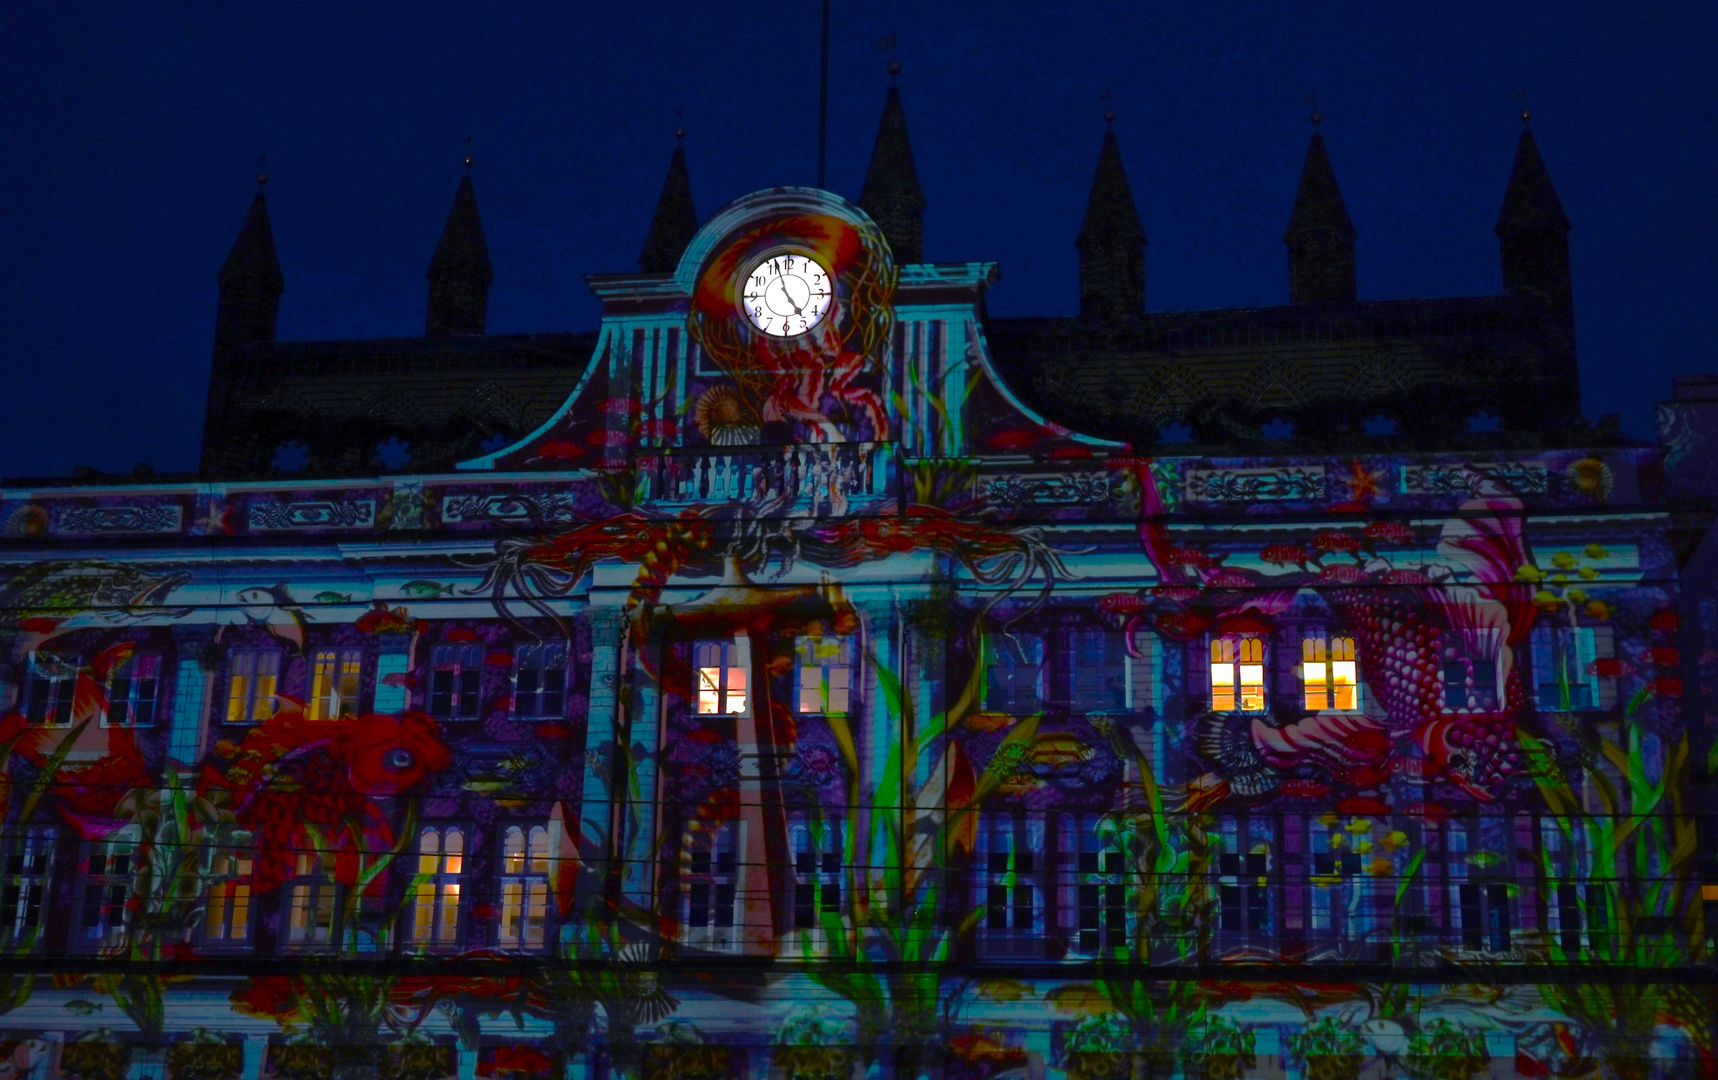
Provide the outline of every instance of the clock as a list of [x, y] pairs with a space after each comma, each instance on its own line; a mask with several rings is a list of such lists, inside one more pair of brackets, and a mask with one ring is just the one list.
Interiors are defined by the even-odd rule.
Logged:
[[756, 264], [746, 277], [741, 292], [741, 306], [747, 319], [759, 330], [772, 337], [783, 338], [795, 336], [813, 329], [829, 310], [833, 293], [832, 282], [826, 269], [810, 256], [798, 253], [779, 253]]

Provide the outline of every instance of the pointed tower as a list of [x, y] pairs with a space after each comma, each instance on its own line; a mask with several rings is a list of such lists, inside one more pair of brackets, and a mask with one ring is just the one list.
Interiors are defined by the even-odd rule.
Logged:
[[[1147, 240], [1124, 169], [1112, 126], [1104, 135], [1083, 221], [1074, 244], [1079, 251], [1080, 317], [1090, 319], [1117, 319], [1143, 316], [1145, 309], [1145, 251]], [[1107, 113], [1105, 122], [1113, 124], [1114, 113]]]
[[1284, 237], [1288, 255], [1291, 303], [1352, 302], [1357, 298], [1354, 246], [1357, 235], [1345, 206], [1321, 133], [1315, 128], [1320, 119], [1314, 114], [1315, 130], [1311, 136], [1290, 221]]
[[[889, 89], [859, 205], [880, 227], [898, 266], [922, 262], [922, 221], [925, 202], [917, 175], [898, 87], [892, 83]], [[898, 74], [899, 64], [891, 64], [891, 75]]]
[[469, 170], [471, 159], [466, 159], [467, 173], [461, 178], [443, 231], [428, 268], [429, 292], [425, 329], [426, 336], [465, 335], [483, 335], [486, 329], [488, 293], [493, 276]]
[[259, 187], [235, 241], [217, 276], [219, 292], [216, 329], [216, 353], [255, 342], [273, 340], [276, 330], [279, 300], [284, 284], [276, 252], [263, 188], [267, 177], [258, 176]]
[[1567, 235], [1571, 228], [1527, 122], [1530, 114], [1522, 113], [1522, 131], [1499, 218], [1494, 230], [1500, 241], [1504, 294], [1533, 296], [1566, 310], [1572, 310], [1572, 288]]
[[[682, 254], [697, 230], [698, 225], [683, 146], [678, 141], [639, 260], [640, 271], [649, 274], [666, 274], [675, 271]], [[684, 128], [676, 131], [676, 140], [683, 140]]]

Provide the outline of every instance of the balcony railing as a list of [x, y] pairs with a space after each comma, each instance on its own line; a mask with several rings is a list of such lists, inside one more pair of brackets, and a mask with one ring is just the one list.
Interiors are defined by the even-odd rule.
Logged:
[[850, 442], [740, 448], [672, 448], [639, 457], [640, 499], [661, 503], [715, 503], [748, 504], [766, 515], [836, 516], [888, 497], [896, 443]]

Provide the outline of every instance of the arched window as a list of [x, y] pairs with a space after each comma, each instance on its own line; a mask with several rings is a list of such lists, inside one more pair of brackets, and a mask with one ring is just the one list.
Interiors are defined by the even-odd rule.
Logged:
[[1264, 642], [1260, 637], [1248, 635], [1215, 637], [1210, 644], [1210, 709], [1219, 712], [1256, 712], [1265, 710]]
[[740, 869], [737, 860], [737, 828], [729, 823], [693, 828], [686, 840], [689, 849], [683, 891], [683, 920], [686, 944], [701, 948], [726, 951], [739, 949], [742, 943], [737, 927], [736, 910]]
[[532, 950], [541, 948], [546, 943], [549, 899], [548, 831], [543, 825], [531, 826], [528, 831], [520, 826], [511, 824], [504, 832], [500, 896], [498, 942], [502, 948]]
[[323, 872], [319, 858], [312, 852], [300, 851], [295, 856], [293, 873], [284, 890], [288, 900], [287, 925], [287, 945], [301, 948], [328, 944], [331, 939], [334, 911], [334, 887]]
[[792, 825], [790, 838], [794, 854], [794, 925], [815, 952], [822, 952], [827, 946], [824, 925], [830, 915], [839, 920], [842, 914], [843, 840], [840, 824], [821, 821], [801, 822]]
[[248, 843], [236, 840], [232, 845], [224, 845], [216, 849], [211, 856], [208, 896], [203, 937], [207, 945], [230, 946], [248, 942], [250, 938], [253, 858]]
[[1077, 851], [1075, 907], [1077, 918], [1074, 946], [1081, 954], [1113, 955], [1128, 944], [1128, 924], [1133, 895], [1125, 852], [1115, 831], [1104, 818], [1085, 814], [1073, 820], [1073, 835], [1068, 837], [1066, 846]]
[[694, 666], [696, 682], [696, 712], [701, 715], [722, 715], [741, 716], [749, 714], [749, 638], [740, 637], [728, 640], [701, 641], [694, 644]]
[[1359, 692], [1355, 646], [1353, 638], [1343, 637], [1327, 638], [1316, 636], [1303, 639], [1303, 658], [1302, 671], [1305, 708], [1310, 711], [1336, 710], [1351, 711], [1359, 709]]
[[445, 948], [458, 944], [461, 891], [460, 881], [464, 862], [464, 836], [458, 827], [435, 828], [430, 826], [420, 833], [417, 879], [413, 900], [411, 943], [423, 947]]
[[982, 944], [986, 953], [993, 956], [1034, 956], [1040, 953], [1045, 928], [1041, 876], [1044, 871], [1044, 823], [1041, 816], [1026, 814], [998, 814], [986, 819], [980, 834], [980, 895], [984, 903]]

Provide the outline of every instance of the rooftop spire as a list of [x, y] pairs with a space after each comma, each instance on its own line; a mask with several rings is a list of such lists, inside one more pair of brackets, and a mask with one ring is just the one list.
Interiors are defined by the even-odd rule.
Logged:
[[1523, 126], [1501, 211], [1495, 230], [1501, 236], [1512, 229], [1527, 228], [1555, 228], [1568, 232], [1570, 225], [1537, 147], [1529, 122], [1532, 115], [1524, 110], [1521, 115]]
[[672, 273], [697, 229], [698, 225], [682, 141], [685, 133], [683, 128], [676, 130], [677, 143], [639, 261], [641, 272], [653, 274]]
[[1527, 125], [1531, 115], [1524, 111], [1521, 115], [1523, 126], [1498, 221], [1494, 230], [1500, 241], [1505, 295], [1533, 295], [1566, 309], [1571, 305], [1572, 286], [1567, 235], [1571, 227], [1539, 152], [1531, 129]]
[[1080, 260], [1080, 310], [1083, 318], [1103, 318], [1138, 316], [1144, 314], [1144, 252], [1147, 240], [1123, 165], [1113, 127], [1114, 113], [1104, 116], [1109, 127], [1104, 136], [1081, 227], [1075, 241]]
[[236, 239], [217, 276], [219, 291], [216, 333], [217, 348], [274, 339], [279, 297], [284, 287], [263, 189], [267, 181], [266, 174], [258, 174], [258, 188]]
[[1311, 118], [1316, 130], [1311, 135], [1295, 201], [1284, 238], [1288, 251], [1291, 303], [1353, 301], [1356, 297], [1354, 245], [1357, 234], [1345, 206], [1321, 133], [1316, 128], [1322, 118], [1315, 112]]
[[[484, 334], [486, 326], [488, 292], [493, 279], [493, 273], [482, 228], [469, 170], [459, 181], [451, 209], [428, 269], [429, 297], [425, 329], [425, 335]], [[469, 150], [465, 156], [466, 169], [471, 168]]]
[[[920, 185], [908, 136], [899, 88], [891, 82], [859, 204], [881, 229], [898, 265], [922, 262], [922, 219], [925, 201]], [[898, 64], [891, 64], [891, 76], [898, 73]]]

